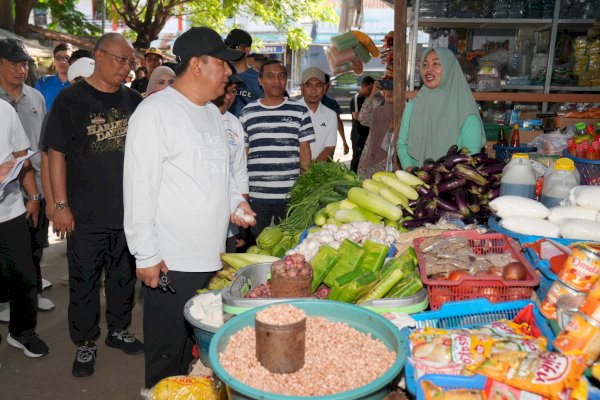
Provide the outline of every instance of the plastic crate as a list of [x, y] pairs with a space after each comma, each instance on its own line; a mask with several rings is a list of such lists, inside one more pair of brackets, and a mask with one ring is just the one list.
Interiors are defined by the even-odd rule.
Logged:
[[468, 276], [455, 281], [446, 281], [432, 280], [428, 278], [425, 260], [421, 248], [421, 243], [429, 238], [418, 238], [413, 241], [419, 264], [419, 269], [422, 281], [428, 292], [431, 310], [436, 310], [449, 301], [458, 301], [484, 297], [493, 302], [500, 302], [530, 298], [534, 288], [539, 285], [540, 279], [524, 256], [519, 250], [513, 240], [505, 235], [497, 233], [481, 234], [476, 231], [462, 230], [464, 231], [446, 231], [440, 236], [449, 238], [454, 237], [464, 237], [468, 239], [472, 250], [477, 254], [500, 254], [509, 252], [514, 260], [522, 263], [527, 271], [527, 279], [516, 281], [505, 280], [500, 277], [480, 277]]
[[[541, 333], [548, 340], [547, 349], [552, 351], [555, 335], [548, 322], [542, 315], [537, 304], [530, 300], [519, 300], [492, 304], [486, 298], [474, 300], [446, 303], [437, 311], [424, 312], [410, 315], [416, 322], [416, 328], [428, 327], [445, 329], [462, 328], [474, 328], [503, 319], [513, 319], [526, 305], [533, 304], [533, 311], [535, 322]], [[411, 362], [407, 360], [405, 369], [407, 388], [410, 393], [416, 395], [416, 382], [414, 378], [414, 369]], [[402, 331], [404, 345], [408, 347], [410, 330], [405, 327]], [[410, 348], [406, 352], [410, 357]]]
[[496, 153], [496, 159], [500, 161], [508, 162], [511, 158], [514, 153], [532, 153], [537, 151], [537, 147], [533, 146], [523, 146], [517, 147], [505, 146], [493, 145]]
[[570, 159], [574, 161], [575, 165], [578, 170], [580, 174], [580, 185], [592, 185], [596, 186], [600, 185], [600, 160], [591, 160], [575, 157], [568, 153], [568, 149], [563, 151], [563, 156]]
[[536, 290], [536, 294], [539, 300], [542, 301], [546, 298], [547, 294], [551, 287], [557, 279], [557, 275], [550, 270], [549, 263], [545, 260], [540, 259], [536, 252], [530, 248], [525, 248], [525, 254], [527, 258], [535, 268], [540, 278], [540, 285]]

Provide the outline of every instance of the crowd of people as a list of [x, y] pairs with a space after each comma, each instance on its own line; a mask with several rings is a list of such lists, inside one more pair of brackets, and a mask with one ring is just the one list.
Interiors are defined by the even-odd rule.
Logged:
[[[100, 337], [100, 287], [103, 283], [106, 297], [107, 345], [133, 356], [145, 353], [145, 387], [151, 387], [164, 377], [186, 373], [192, 356], [193, 334], [183, 317], [182, 307], [221, 267], [219, 254], [243, 245], [240, 227], [255, 234], [286, 217], [286, 194], [310, 163], [332, 161], [339, 133], [346, 154], [349, 150], [343, 131], [340, 105], [327, 94], [330, 77], [318, 67], [307, 67], [301, 75], [301, 100], [291, 100], [287, 94], [288, 70], [281, 61], [251, 53], [252, 37], [245, 30], [233, 29], [224, 40], [212, 29], [197, 26], [182, 34], [173, 44], [174, 62], [167, 62], [161, 50], [153, 47], [145, 50], [145, 66], [137, 65], [134, 47], [119, 33], [104, 34], [96, 43], [93, 52], [75, 51], [63, 43], [54, 48], [55, 74], [40, 78], [34, 88], [26, 84], [31, 58], [19, 42], [0, 40], [0, 110], [4, 123], [0, 128], [0, 271], [0, 318], [10, 323], [7, 342], [31, 357], [42, 357], [50, 349], [36, 333], [37, 311], [53, 309], [52, 301], [43, 297], [44, 281], [39, 267], [44, 248], [48, 246], [49, 221], [54, 234], [67, 241], [69, 299], [68, 329], [76, 350], [71, 373], [78, 378], [93, 375], [97, 351], [96, 342]], [[422, 69], [425, 87], [407, 107], [397, 148], [402, 164], [413, 165], [438, 154], [441, 147], [452, 141], [475, 150], [482, 145], [476, 129], [482, 122], [461, 91], [460, 114], [454, 109], [442, 114], [452, 122], [452, 136], [441, 130], [428, 103], [441, 105], [448, 99], [438, 94], [462, 90], [453, 60], [443, 49], [426, 53]], [[378, 170], [390, 169], [395, 150], [393, 95], [368, 76], [364, 78], [359, 92], [352, 101], [352, 168], [365, 178]], [[144, 344], [130, 333], [136, 276], [143, 283], [143, 320]], [[16, 159], [29, 154], [35, 152], [23, 165], [18, 181], [2, 182]], [[159, 291], [159, 281], [164, 274], [176, 292]], [[240, 208], [255, 219], [251, 221], [234, 212]], [[381, 105], [374, 98], [381, 90], [384, 100]]]

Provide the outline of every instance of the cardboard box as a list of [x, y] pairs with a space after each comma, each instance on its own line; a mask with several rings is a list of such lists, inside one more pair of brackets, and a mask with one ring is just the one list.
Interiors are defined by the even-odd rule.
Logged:
[[540, 130], [534, 130], [528, 131], [524, 130], [520, 130], [520, 141], [522, 145], [528, 144], [528, 143], [532, 142], [535, 138], [544, 133]]
[[562, 129], [563, 128], [574, 125], [579, 122], [584, 122], [587, 124], [591, 124], [595, 126], [596, 122], [600, 122], [600, 118], [588, 118], [590, 119], [582, 118], [566, 118], [560, 116], [556, 117], [557, 121], [557, 126]]

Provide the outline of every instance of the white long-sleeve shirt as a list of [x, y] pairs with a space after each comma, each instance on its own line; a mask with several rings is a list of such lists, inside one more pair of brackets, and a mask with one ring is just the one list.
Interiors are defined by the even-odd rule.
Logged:
[[[232, 177], [237, 188], [241, 194], [249, 194], [249, 184], [247, 168], [247, 159], [245, 147], [245, 138], [243, 128], [237, 117], [227, 111], [222, 115], [225, 133], [229, 149], [229, 158]], [[239, 228], [235, 224], [230, 224], [228, 237], [235, 235], [239, 232]]]
[[219, 254], [223, 251], [231, 212], [243, 199], [232, 180], [229, 164], [229, 150], [224, 132], [221, 112], [211, 103], [199, 107], [174, 89], [170, 87], [143, 100], [130, 119], [125, 152], [124, 175], [124, 227], [130, 252], [135, 255], [138, 268], [150, 267], [164, 260], [170, 270], [185, 272], [207, 272], [221, 269]]

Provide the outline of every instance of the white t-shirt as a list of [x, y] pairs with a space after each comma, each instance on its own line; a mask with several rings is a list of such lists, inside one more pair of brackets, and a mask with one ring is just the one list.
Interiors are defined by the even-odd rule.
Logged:
[[303, 98], [299, 101], [309, 109], [315, 135], [315, 142], [310, 143], [312, 160], [316, 159], [323, 150], [327, 147], [335, 147], [337, 142], [337, 116], [335, 112], [327, 107], [320, 103], [315, 113], [308, 107]]
[[130, 118], [125, 151], [124, 172], [124, 227], [130, 252], [135, 255], [138, 268], [150, 267], [164, 260], [170, 270], [186, 272], [209, 272], [222, 268], [219, 256], [224, 250], [230, 215], [233, 209], [243, 200], [231, 178], [228, 147], [220, 111], [211, 103], [201, 106], [196, 105], [171, 86], [143, 100]]
[[[243, 128], [237, 117], [227, 111], [223, 115], [223, 123], [226, 137], [229, 148], [229, 160], [232, 177], [238, 190], [241, 194], [248, 194], [249, 188], [247, 166], [247, 160], [245, 146], [245, 140]], [[230, 223], [228, 237], [235, 235], [239, 232], [239, 228], [235, 225]]]
[[[6, 101], [0, 100], [0, 133], [0, 164], [13, 159], [13, 153], [30, 148], [30, 143], [14, 108]], [[0, 194], [0, 223], [8, 221], [17, 217], [26, 212], [18, 180], [15, 180], [6, 186]]]

